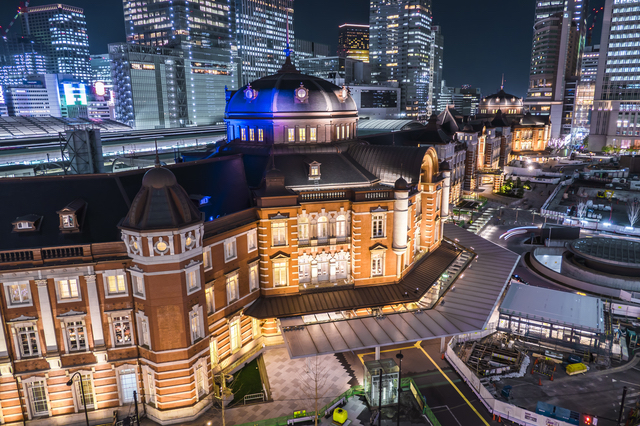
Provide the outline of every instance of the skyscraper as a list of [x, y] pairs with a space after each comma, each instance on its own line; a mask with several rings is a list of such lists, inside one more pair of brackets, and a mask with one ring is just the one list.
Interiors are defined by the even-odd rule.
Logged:
[[90, 64], [92, 71], [92, 77], [91, 82], [94, 83], [101, 80], [105, 85], [110, 86], [112, 85], [111, 64], [110, 58], [108, 53], [104, 54], [97, 54], [91, 55], [90, 60]]
[[28, 37], [16, 35], [12, 35], [0, 39], [0, 85], [22, 85], [27, 75], [44, 74], [47, 72], [45, 55], [41, 54], [42, 49], [40, 45], [34, 42], [34, 40]]
[[573, 102], [569, 108], [569, 103], [564, 102], [565, 91], [565, 83], [568, 79], [574, 87], [576, 84], [570, 80], [579, 76], [581, 59], [586, 32], [586, 14], [588, 7], [588, 0], [553, 0], [536, 3], [530, 72], [530, 79], [529, 88], [525, 102], [532, 114], [545, 115], [550, 115], [552, 126], [552, 137], [557, 137], [570, 132], [573, 113]]
[[42, 50], [41, 54], [45, 55], [47, 72], [55, 74], [69, 74], [81, 81], [88, 82], [91, 77], [91, 70], [89, 62], [89, 46], [86, 19], [82, 8], [60, 4], [47, 5], [24, 8], [20, 16], [23, 34], [30, 37], [41, 46]]
[[235, 26], [238, 54], [243, 85], [262, 77], [276, 73], [285, 61], [287, 45], [287, 33], [289, 38], [289, 46], [294, 47], [293, 0], [235, 0]]
[[216, 0], [166, 1], [139, 2], [123, 0], [127, 42], [151, 46], [163, 46], [190, 45], [205, 48], [218, 47], [229, 50], [232, 39], [232, 7], [229, 0]]
[[640, 145], [640, 52], [640, 36], [637, 23], [640, 18], [640, 0], [606, 0], [600, 46], [600, 52], [589, 140], [589, 149], [598, 150], [605, 146], [638, 149]]
[[350, 24], [346, 23], [339, 26], [338, 45], [337, 52], [338, 56], [362, 61], [369, 64], [369, 25], [355, 24]]
[[595, 86], [600, 53], [599, 51], [600, 45], [586, 46], [583, 55], [581, 73], [576, 92], [575, 107], [573, 120], [572, 133], [575, 139], [582, 139], [582, 137], [588, 135], [590, 126], [594, 99]]
[[429, 95], [431, 80], [431, 51], [432, 37], [431, 33], [432, 21], [431, 0], [370, 0], [370, 61], [372, 69], [372, 83], [398, 82], [402, 90], [401, 108], [407, 116], [425, 120], [430, 103]]
[[433, 36], [431, 59], [432, 84], [430, 86], [430, 93], [431, 107], [432, 111], [438, 110], [437, 107], [437, 99], [439, 95], [441, 86], [443, 65], [444, 50], [444, 37], [442, 34], [440, 25], [434, 25], [432, 28], [432, 38]]

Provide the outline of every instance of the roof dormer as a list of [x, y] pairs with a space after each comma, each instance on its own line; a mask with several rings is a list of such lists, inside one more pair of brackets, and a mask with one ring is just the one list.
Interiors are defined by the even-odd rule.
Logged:
[[87, 203], [81, 199], [76, 199], [61, 210], [57, 211], [60, 221], [59, 228], [64, 233], [80, 232], [80, 228], [82, 224], [86, 210]]
[[318, 180], [321, 178], [321, 174], [320, 169], [321, 163], [317, 162], [318, 161], [314, 161], [310, 163], [309, 164], [309, 180]]
[[12, 222], [13, 228], [12, 232], [28, 232], [39, 231], [42, 220], [42, 216], [31, 214], [25, 216], [17, 217], [15, 221]]

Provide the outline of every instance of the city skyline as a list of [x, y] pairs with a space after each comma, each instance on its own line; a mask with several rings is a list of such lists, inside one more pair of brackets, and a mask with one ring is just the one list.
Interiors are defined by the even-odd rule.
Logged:
[[[443, 77], [449, 86], [458, 87], [464, 84], [482, 88], [484, 95], [496, 92], [500, 88], [502, 74], [505, 74], [505, 87], [509, 92], [525, 98], [528, 84], [534, 1], [516, 3], [503, 0], [492, 0], [487, 3], [476, 2], [469, 0], [460, 0], [456, 2], [433, 1], [433, 25], [441, 25], [444, 38], [444, 62]], [[295, 29], [297, 38], [328, 44], [331, 54], [336, 52], [338, 38], [338, 26], [346, 22], [369, 24], [369, 9], [367, 0], [353, 0], [347, 3], [336, 0], [326, 0], [320, 8], [315, 1], [295, 3]], [[90, 50], [92, 54], [107, 53], [107, 44], [125, 41], [126, 36], [121, 1], [107, 0], [98, 4], [82, 0], [68, 0], [64, 4], [84, 8], [89, 30]], [[0, 7], [0, 23], [5, 29], [15, 14], [18, 3], [4, 2]], [[487, 61], [487, 55], [496, 55], [493, 50], [497, 47], [504, 52], [505, 61]], [[30, 1], [30, 7], [51, 3], [47, 0]], [[469, 72], [468, 63], [482, 64], [481, 68]], [[604, 0], [590, 1], [590, 7], [599, 6]], [[17, 22], [10, 30], [10, 34], [21, 29]], [[489, 21], [499, 22], [499, 25], [485, 25]], [[600, 36], [595, 36], [593, 42], [597, 44]], [[481, 33], [482, 37], [472, 36]]]

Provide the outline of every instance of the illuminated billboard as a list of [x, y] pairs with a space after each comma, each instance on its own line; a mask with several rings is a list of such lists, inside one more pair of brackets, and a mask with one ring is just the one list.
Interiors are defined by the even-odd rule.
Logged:
[[79, 83], [63, 83], [64, 95], [65, 101], [67, 106], [76, 105], [87, 105], [86, 85]]
[[96, 95], [100, 96], [104, 96], [106, 92], [104, 83], [102, 81], [98, 81], [94, 84], [94, 88]]

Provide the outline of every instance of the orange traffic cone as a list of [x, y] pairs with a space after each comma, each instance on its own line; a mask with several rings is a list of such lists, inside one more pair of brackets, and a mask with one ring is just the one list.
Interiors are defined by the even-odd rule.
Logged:
[[542, 386], [542, 383], [540, 378], [539, 377], [539, 381], [538, 385], [541, 386]]
[[445, 358], [445, 354], [443, 353], [441, 357], [442, 360], [446, 359]]
[[492, 420], [495, 421], [496, 419], [495, 412], [492, 417]]
[[555, 380], [553, 379], [553, 375], [550, 376], [550, 381], [551, 381]]
[[502, 417], [498, 416], [498, 423], [501, 423], [501, 418]]

